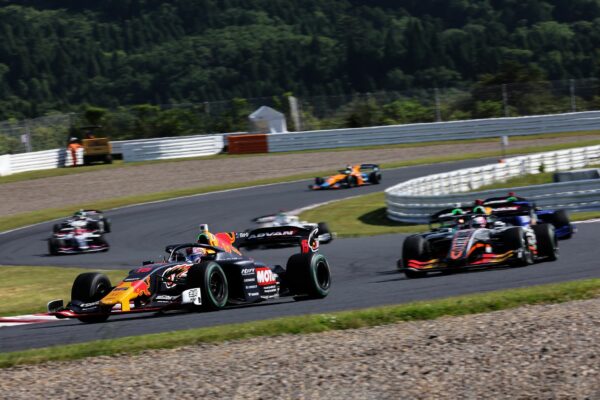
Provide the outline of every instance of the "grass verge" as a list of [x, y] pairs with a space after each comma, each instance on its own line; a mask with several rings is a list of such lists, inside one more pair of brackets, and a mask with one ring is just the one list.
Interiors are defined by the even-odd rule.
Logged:
[[150, 349], [164, 349], [196, 344], [221, 342], [263, 336], [270, 336], [286, 334], [300, 334], [349, 329], [389, 324], [405, 321], [430, 320], [444, 316], [456, 316], [494, 311], [535, 304], [548, 304], [593, 298], [600, 295], [600, 279], [587, 280], [468, 295], [437, 300], [415, 302], [406, 304], [332, 313], [279, 318], [270, 320], [220, 326], [99, 341], [0, 354], [0, 367], [10, 367], [16, 365], [80, 359], [86, 357], [121, 354], [131, 355]]
[[[70, 214], [75, 210], [83, 208], [100, 209], [104, 210], [136, 204], [162, 200], [223, 190], [232, 189], [284, 182], [328, 175], [335, 171], [319, 171], [283, 177], [261, 179], [253, 181], [184, 189], [112, 199], [102, 200], [91, 203], [68, 205], [64, 207], [48, 209], [14, 215], [7, 217], [0, 217], [0, 232], [45, 221], [64, 217]], [[450, 155], [443, 157], [431, 157], [381, 164], [382, 168], [386, 169], [435, 163], [450, 162], [498, 156], [497, 151]], [[517, 154], [525, 154], [546, 151], [550, 151], [600, 144], [598, 140], [594, 141], [564, 144], [516, 149], [507, 152], [508, 155]]]
[[[70, 299], [71, 284], [79, 273], [91, 271], [87, 269], [66, 268], [50, 267], [1, 266], [2, 278], [0, 282], [0, 316], [18, 315], [42, 312], [46, 311], [45, 306], [49, 300], [58, 299]], [[112, 282], [122, 280], [127, 272], [123, 270], [101, 271], [109, 276]]]

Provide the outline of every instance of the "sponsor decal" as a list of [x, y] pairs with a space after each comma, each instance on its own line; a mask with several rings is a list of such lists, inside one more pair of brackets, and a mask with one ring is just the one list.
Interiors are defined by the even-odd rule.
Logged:
[[267, 232], [262, 233], [252, 234], [248, 236], [248, 239], [252, 239], [265, 238], [283, 236], [293, 236], [295, 232], [294, 230], [291, 230], [287, 231]]
[[276, 275], [270, 268], [266, 267], [260, 267], [256, 268], [256, 279], [259, 286], [264, 286], [271, 285], [276, 283]]
[[241, 274], [244, 275], [252, 275], [254, 272], [254, 268], [245, 268], [241, 270]]
[[124, 291], [129, 289], [129, 287], [117, 287], [112, 290], [114, 291]]
[[146, 273], [151, 271], [153, 269], [150, 267], [143, 267], [136, 269], [135, 272], [138, 273]]
[[162, 276], [166, 287], [168, 289], [172, 288], [176, 286], [178, 280], [186, 277], [189, 269], [192, 265], [183, 264], [185, 265], [179, 265], [169, 268], [165, 270]]
[[252, 289], [256, 289], [259, 287], [256, 285], [250, 285], [246, 286], [247, 291], [248, 290]]
[[255, 279], [253, 278], [246, 278], [242, 281], [245, 283], [254, 283], [255, 281]]
[[97, 302], [87, 303], [83, 303], [78, 306], [81, 308], [89, 308], [94, 307], [99, 305], [99, 301], [95, 301]]
[[458, 231], [455, 236], [453, 240], [450, 255], [452, 259], [458, 259], [463, 253], [469, 242], [472, 235], [474, 231], [470, 230], [465, 230], [461, 231]]
[[178, 296], [161, 295], [157, 296], [156, 296], [155, 300], [158, 301], [172, 301], [178, 298], [180, 296]]
[[189, 304], [202, 305], [201, 296], [201, 289], [199, 288], [194, 288], [183, 291], [181, 295], [182, 297], [182, 304]]
[[250, 292], [249, 291], [248, 296], [259, 296], [259, 292]]

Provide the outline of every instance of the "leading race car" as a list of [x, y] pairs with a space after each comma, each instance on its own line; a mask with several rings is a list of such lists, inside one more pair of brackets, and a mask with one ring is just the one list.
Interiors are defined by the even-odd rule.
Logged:
[[[267, 228], [285, 226], [290, 226], [313, 230], [313, 229], [317, 229], [317, 237], [320, 244], [326, 244], [331, 242], [334, 238], [335, 234], [331, 232], [326, 222], [312, 223], [305, 221], [300, 221], [299, 216], [286, 213], [282, 211], [276, 214], [263, 216], [255, 218], [251, 221], [259, 225], [260, 228]], [[268, 244], [265, 247], [273, 247]]]
[[63, 221], [54, 225], [53, 228], [53, 232], [59, 232], [61, 229], [70, 227], [75, 228], [84, 228], [90, 231], [95, 231], [101, 233], [109, 233], [111, 230], [110, 220], [103, 215], [102, 211], [88, 209], [86, 210], [80, 210], [76, 212], [70, 217]]
[[[85, 323], [103, 322], [111, 315], [128, 313], [160, 311], [185, 308], [193, 310], [218, 310], [230, 305], [255, 303], [284, 296], [292, 296], [296, 299], [307, 298], [319, 299], [328, 296], [331, 283], [329, 263], [325, 257], [317, 252], [319, 242], [315, 240], [316, 231], [293, 227], [264, 228], [247, 233], [222, 233], [212, 234], [205, 225], [196, 242], [166, 246], [167, 256], [163, 262], [147, 262], [133, 270], [115, 287], [104, 274], [94, 272], [80, 274], [73, 283], [70, 302], [64, 307], [63, 300], [55, 300], [48, 303], [48, 312], [59, 318], [76, 318]], [[286, 268], [278, 265], [269, 266], [242, 255], [234, 244], [244, 245], [248, 241], [253, 244], [270, 240], [294, 242], [301, 244], [302, 252], [291, 256], [287, 261]]]
[[541, 209], [536, 206], [535, 202], [522, 197], [517, 196], [511, 192], [508, 196], [489, 198], [481, 202], [481, 205], [486, 208], [488, 212], [496, 216], [501, 220], [514, 226], [527, 226], [538, 223], [545, 223], [552, 224], [555, 229], [555, 234], [558, 239], [570, 239], [576, 230], [570, 221], [567, 211], [562, 209], [557, 210]]
[[109, 251], [109, 245], [104, 236], [100, 231], [83, 228], [67, 226], [55, 231], [48, 240], [48, 251], [50, 255], [73, 254], [100, 252]]
[[370, 184], [377, 184], [381, 182], [382, 177], [379, 165], [375, 164], [358, 164], [353, 166], [349, 165], [343, 170], [338, 170], [339, 173], [325, 178], [319, 177], [315, 178], [315, 183], [309, 186], [310, 189], [315, 190], [331, 189], [350, 188]]
[[555, 261], [558, 256], [558, 247], [553, 225], [549, 224], [540, 224], [524, 226], [511, 226], [491, 215], [475, 213], [464, 213], [455, 209], [447, 209], [434, 214], [431, 219], [429, 232], [409, 236], [403, 242], [402, 257], [398, 262], [398, 268], [409, 278], [422, 277], [433, 271], [448, 272], [471, 268], [479, 268], [495, 266], [525, 266], [541, 260]]

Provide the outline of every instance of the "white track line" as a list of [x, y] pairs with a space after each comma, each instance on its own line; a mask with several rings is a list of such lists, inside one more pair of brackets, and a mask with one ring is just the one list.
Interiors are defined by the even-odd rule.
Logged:
[[31, 324], [59, 321], [55, 316], [51, 316], [46, 314], [31, 314], [27, 315], [23, 315], [4, 317], [0, 317], [0, 327], [4, 327], [17, 326]]

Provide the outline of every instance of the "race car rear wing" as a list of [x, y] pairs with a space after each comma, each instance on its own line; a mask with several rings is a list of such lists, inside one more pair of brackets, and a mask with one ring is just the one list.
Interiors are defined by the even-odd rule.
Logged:
[[361, 170], [366, 169], [371, 169], [375, 171], [379, 170], [379, 165], [377, 164], [371, 164], [365, 163], [367, 164], [361, 164], [360, 166]]
[[246, 248], [259, 247], [262, 245], [274, 244], [287, 245], [292, 245], [296, 244], [300, 245], [303, 253], [313, 252], [317, 251], [319, 245], [317, 232], [319, 228], [308, 228], [286, 225], [288, 226], [265, 227], [237, 233], [235, 245], [240, 248]]
[[527, 215], [534, 211], [535, 207], [534, 203], [527, 201], [504, 201], [496, 200], [488, 204], [484, 203], [485, 207], [489, 210], [492, 215], [505, 216], [512, 216]]

